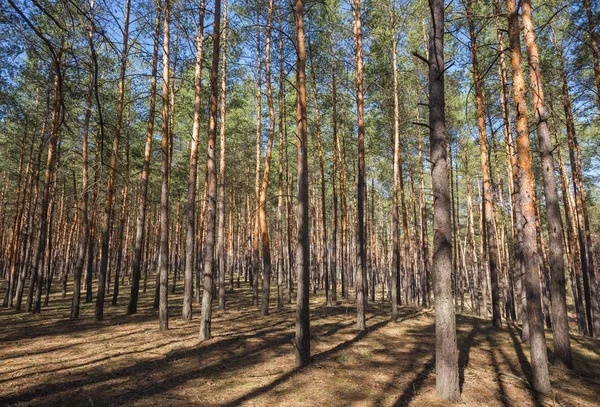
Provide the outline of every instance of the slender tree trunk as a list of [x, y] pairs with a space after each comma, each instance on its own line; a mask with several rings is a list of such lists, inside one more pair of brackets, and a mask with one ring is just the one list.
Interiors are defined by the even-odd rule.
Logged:
[[264, 169], [262, 185], [260, 190], [259, 209], [259, 220], [262, 246], [263, 276], [263, 287], [261, 309], [261, 315], [267, 315], [269, 311], [270, 288], [271, 272], [271, 261], [270, 240], [266, 209], [266, 198], [269, 182], [273, 142], [274, 138], [275, 116], [273, 104], [271, 80], [271, 65], [270, 61], [271, 47], [272, 18], [274, 5], [274, 0], [269, 0], [268, 13], [265, 52], [265, 79], [269, 117], [268, 141]]
[[221, 4], [221, 0], [215, 0], [213, 30], [213, 49], [210, 82], [211, 86], [208, 142], [207, 151], [207, 192], [208, 200], [207, 207], [205, 255], [203, 273], [203, 292], [201, 310], [200, 341], [211, 339], [211, 322], [213, 287], [213, 272], [215, 252], [216, 201], [217, 183], [217, 178], [215, 160], [215, 143], [217, 127], [218, 93], [218, 73], [219, 67]]
[[219, 309], [225, 310], [225, 291], [226, 269], [227, 260], [225, 248], [225, 198], [226, 142], [226, 110], [227, 106], [226, 101], [227, 59], [227, 0], [224, 0], [223, 7], [223, 17], [222, 44], [222, 64], [220, 114], [220, 152], [219, 175], [218, 212], [219, 212], [218, 235], [218, 255], [219, 277]]
[[129, 20], [131, 4], [131, 0], [127, 0], [124, 19], [123, 46], [121, 54], [120, 76], [119, 76], [117, 113], [113, 143], [113, 148], [110, 162], [109, 175], [103, 216], [102, 239], [100, 267], [98, 273], [98, 288], [95, 309], [95, 318], [97, 322], [103, 320], [104, 314], [104, 303], [109, 256], [109, 248], [113, 217], [113, 210], [114, 196], [116, 184], [118, 159], [120, 138], [122, 129], [125, 92], [125, 76], [127, 63], [128, 51]]
[[261, 56], [261, 40], [260, 31], [261, 27], [259, 13], [257, 9], [257, 78], [256, 101], [256, 162], [255, 185], [255, 201], [254, 226], [252, 238], [252, 268], [251, 268], [252, 302], [253, 306], [258, 306], [258, 286], [260, 271], [260, 222], [261, 176], [261, 166], [262, 124], [262, 89]]
[[522, 65], [520, 38], [520, 30], [516, 0], [507, 0], [507, 5], [511, 62], [513, 75], [514, 97], [516, 111], [518, 186], [518, 215], [523, 219], [520, 236], [522, 257], [525, 274], [525, 288], [527, 300], [527, 313], [531, 348], [532, 388], [542, 393], [550, 392], [550, 384], [547, 361], [546, 342], [544, 333], [539, 276], [537, 272], [537, 256], [535, 232], [534, 180], [529, 138], [527, 108], [525, 96], [526, 89]]
[[450, 193], [446, 157], [447, 145], [445, 117], [444, 70], [443, 38], [444, 32], [444, 0], [430, 0], [431, 24], [429, 46], [429, 77], [430, 139], [430, 157], [432, 168], [432, 184], [434, 200], [434, 233], [433, 264], [436, 325], [436, 387], [438, 397], [454, 403], [460, 399], [455, 314], [452, 295], [451, 278], [452, 251]]
[[534, 115], [537, 125], [537, 129], [542, 166], [542, 171], [548, 222], [549, 254], [549, 265], [551, 276], [551, 298], [554, 350], [555, 357], [567, 366], [572, 368], [572, 361], [567, 313], [563, 245], [563, 230], [556, 182], [554, 161], [552, 153], [553, 148], [548, 123], [548, 116], [545, 105], [538, 49], [536, 41], [531, 12], [531, 0], [522, 0], [522, 15], [523, 27], [529, 63]]
[[[59, 65], [56, 68], [54, 83], [53, 109], [46, 167], [44, 178], [44, 188], [42, 196], [40, 218], [39, 234], [36, 255], [34, 262], [27, 302], [27, 310], [36, 313], [40, 312], [41, 303], [40, 298], [43, 281], [43, 274], [44, 264], [43, 260], [46, 250], [48, 227], [49, 206], [51, 197], [51, 185], [56, 165], [57, 156], [58, 133], [61, 122], [62, 88], [62, 84], [60, 83], [61, 75], [58, 70], [62, 69], [62, 55], [64, 40], [61, 40], [61, 45], [58, 58]], [[38, 293], [34, 304], [34, 287]]]
[[330, 271], [332, 287], [331, 294], [331, 300], [333, 304], [337, 304], [337, 270], [338, 242], [337, 238], [338, 232], [338, 192], [337, 183], [338, 161], [337, 147], [338, 139], [337, 85], [336, 80], [336, 66], [335, 55], [332, 48], [332, 65], [331, 69], [332, 73], [332, 131], [333, 135], [332, 146], [332, 174], [331, 178], [332, 182], [333, 219], [331, 264]]
[[332, 305], [332, 298], [329, 289], [328, 251], [327, 232], [327, 226], [326, 194], [326, 187], [322, 140], [321, 127], [318, 98], [317, 82], [316, 73], [314, 67], [313, 55], [310, 39], [309, 39], [310, 67], [311, 75], [314, 83], [313, 90], [313, 95], [315, 114], [316, 135], [319, 161], [320, 191], [320, 200], [321, 230], [320, 242], [321, 240], [320, 269], [325, 281], [326, 305]]
[[295, 352], [296, 364], [301, 367], [310, 364], [310, 326], [309, 303], [310, 256], [309, 235], [309, 208], [308, 185], [307, 128], [306, 85], [306, 76], [305, 72], [306, 58], [304, 22], [304, 0], [295, 0], [296, 49], [297, 54], [296, 73], [296, 88], [297, 92], [296, 109], [297, 156], [298, 190], [296, 256], [297, 280], [297, 298], [295, 344]]
[[94, 31], [94, 0], [90, 0], [90, 23], [88, 29], [88, 41], [90, 45], [89, 56], [89, 79], [85, 102], [86, 106], [82, 139], [82, 188], [81, 211], [82, 227], [78, 254], [74, 272], [73, 294], [70, 317], [71, 321], [79, 318], [81, 283], [81, 278], [89, 239], [90, 229], [88, 214], [88, 139], [92, 108], [92, 100], [94, 87], [95, 73], [92, 52], [92, 46]]
[[205, 1], [202, 0], [199, 11], [200, 15], [197, 30], [195, 74], [194, 79], [194, 112], [193, 125], [190, 149], [190, 159], [188, 175], [187, 191], [186, 224], [185, 264], [184, 273], [184, 294], [182, 316], [183, 321], [191, 321], [192, 317], [192, 299], [194, 267], [194, 252], [196, 248], [199, 252], [201, 247], [195, 248], [196, 216], [196, 189], [198, 168], [198, 149], [200, 133], [201, 99], [201, 80], [203, 48], [203, 34], [205, 10]]
[[590, 46], [592, 50], [593, 62], [595, 84], [598, 91], [598, 97], [600, 103], [600, 56], [597, 36], [593, 12], [592, 14], [591, 0], [583, 0], [583, 4], [586, 10], [586, 14], [590, 39]]
[[485, 233], [486, 240], [483, 245], [487, 247], [490, 274], [491, 278], [492, 314], [492, 322], [493, 326], [498, 328], [502, 326], [499, 296], [498, 279], [498, 266], [499, 262], [498, 253], [498, 245], [495, 232], [493, 226], [494, 213], [492, 203], [490, 168], [488, 157], [487, 136], [485, 120], [484, 91], [484, 85], [479, 73], [479, 65], [477, 51], [477, 41], [472, 6], [472, 0], [467, 0], [467, 14], [471, 44], [471, 51], [473, 70], [473, 75], [476, 98], [480, 151], [482, 173], [484, 208], [482, 214], [486, 228]]
[[[589, 332], [583, 302], [582, 292], [583, 292], [582, 272], [583, 266], [579, 243], [577, 239], [578, 233], [577, 217], [578, 217], [576, 200], [571, 197], [569, 182], [559, 148], [558, 147], [557, 151], [561, 180], [561, 186], [565, 212], [568, 228], [567, 227], [569, 246], [571, 249], [571, 267], [574, 278], [573, 293], [575, 305], [577, 312], [580, 331], [586, 336]], [[567, 135], [568, 139], [573, 140], [576, 135], [571, 102], [568, 89], [567, 74], [565, 67], [564, 53], [560, 45], [555, 36], [554, 36], [557, 47], [560, 54], [561, 80], [562, 84], [561, 88], [562, 100], [565, 116]], [[558, 145], [558, 137], [556, 140]]]
[[392, 57], [394, 104], [394, 122], [393, 163], [392, 222], [392, 237], [392, 250], [393, 254], [391, 284], [391, 320], [396, 322], [398, 309], [398, 287], [401, 258], [400, 253], [399, 227], [398, 199], [400, 160], [400, 136], [398, 84], [397, 62], [398, 42], [396, 31], [395, 16], [395, 12], [391, 2], [389, 6], [390, 21], [392, 32]]
[[365, 172], [364, 129], [364, 110], [363, 69], [363, 54], [360, 0], [353, 0], [355, 52], [356, 76], [356, 97], [358, 121], [358, 163], [357, 186], [357, 259], [356, 290], [357, 312], [357, 329], [362, 330], [366, 330], [365, 317], [365, 312], [367, 297], [365, 290], [366, 270], [366, 254], [365, 211], [364, 207], [365, 201], [365, 182], [366, 176]]
[[[284, 230], [283, 226], [284, 210], [284, 195], [283, 197], [285, 147], [284, 142], [284, 122], [285, 86], [284, 56], [283, 51], [283, 36], [279, 36], [279, 72], [280, 76], [278, 97], [279, 123], [278, 127], [279, 145], [278, 192], [277, 228], [278, 240], [277, 279], [277, 308], [283, 308], [284, 284], [284, 276], [288, 275], [286, 271], [284, 258], [285, 248]], [[281, 31], [282, 23], [280, 16], [279, 25]]]
[[169, 243], [169, 179], [170, 165], [169, 155], [170, 147], [169, 124], [169, 85], [170, 87], [169, 64], [170, 28], [170, 0], [164, 0], [163, 7], [163, 57], [162, 88], [162, 115], [161, 132], [162, 136], [161, 143], [162, 158], [161, 175], [160, 225], [159, 256], [159, 264], [157, 269], [159, 288], [159, 320], [160, 330], [168, 330], [168, 283]]
[[[418, 146], [418, 155], [420, 179], [420, 194], [419, 199], [421, 224], [420, 233], [420, 242], [422, 249], [422, 258], [421, 263], [422, 267], [421, 274], [421, 288], [423, 293], [422, 304], [423, 307], [430, 308], [431, 304], [431, 296], [429, 278], [430, 267], [429, 258], [429, 246], [427, 208], [427, 203], [425, 191], [423, 153], [421, 128], [418, 124], [417, 128]], [[416, 114], [417, 118], [417, 122], [420, 122], [420, 116], [418, 106], [417, 107]]]

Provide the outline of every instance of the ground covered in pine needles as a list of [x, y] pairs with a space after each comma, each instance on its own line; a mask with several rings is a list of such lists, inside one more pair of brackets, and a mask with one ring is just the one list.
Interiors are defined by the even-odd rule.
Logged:
[[[435, 399], [434, 316], [433, 311], [402, 307], [398, 323], [389, 322], [389, 307], [370, 303], [367, 319], [368, 330], [360, 333], [355, 330], [355, 308], [349, 302], [326, 308], [321, 295], [311, 301], [312, 365], [301, 369], [295, 368], [293, 348], [295, 310], [288, 304], [281, 310], [273, 309], [269, 316], [261, 317], [252, 302], [246, 285], [228, 294], [228, 311], [213, 313], [213, 339], [203, 343], [198, 342], [198, 306], [192, 324], [180, 321], [181, 289], [170, 295], [170, 330], [160, 333], [156, 313], [152, 310], [153, 290], [141, 295], [139, 314], [125, 317], [128, 286], [124, 287], [119, 306], [106, 305], [104, 323], [93, 322], [93, 304], [83, 304], [80, 321], [68, 321], [70, 301], [55, 294], [39, 316], [0, 308], [0, 406], [360, 406], [417, 406], [446, 405]], [[592, 406], [600, 404], [600, 341], [573, 335], [572, 340], [575, 369], [571, 371], [551, 366], [553, 394], [542, 396], [531, 391], [527, 380], [530, 371], [528, 347], [520, 342], [518, 327], [511, 325], [497, 331], [485, 320], [459, 315], [457, 319], [462, 406]], [[548, 333], [549, 355], [552, 348], [551, 337]]]

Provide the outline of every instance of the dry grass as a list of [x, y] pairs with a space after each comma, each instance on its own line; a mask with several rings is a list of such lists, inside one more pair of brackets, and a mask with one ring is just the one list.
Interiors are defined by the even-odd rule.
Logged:
[[[434, 341], [434, 312], [405, 307], [400, 308], [400, 322], [388, 322], [388, 307], [371, 303], [368, 315], [368, 330], [360, 333], [355, 330], [355, 309], [350, 302], [325, 308], [322, 295], [311, 300], [312, 351], [314, 362], [307, 368], [295, 369], [293, 350], [294, 309], [288, 305], [263, 318], [251, 304], [248, 288], [243, 286], [228, 295], [228, 312], [214, 312], [213, 339], [204, 343], [198, 342], [198, 313], [191, 324], [180, 321], [181, 290], [170, 296], [170, 331], [160, 333], [156, 315], [152, 310], [153, 291], [141, 295], [139, 314], [124, 316], [129, 289], [126, 285], [119, 306], [106, 306], [106, 321], [93, 323], [93, 304], [83, 304], [80, 321], [68, 321], [70, 301], [55, 294], [40, 316], [0, 309], [0, 406], [104, 406], [115, 405], [138, 406], [276, 406], [415, 406], [446, 405], [435, 398]], [[486, 320], [458, 315], [462, 406], [594, 406], [600, 403], [600, 342], [574, 335], [572, 342], [576, 368], [573, 372], [551, 366], [553, 394], [542, 396], [530, 391], [527, 380], [530, 370], [527, 347], [520, 342], [517, 327], [511, 325], [496, 331]]]

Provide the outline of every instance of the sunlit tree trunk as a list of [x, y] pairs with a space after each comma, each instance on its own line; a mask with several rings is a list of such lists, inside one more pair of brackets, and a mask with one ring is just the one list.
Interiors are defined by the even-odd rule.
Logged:
[[549, 255], [548, 261], [551, 275], [551, 307], [555, 357], [567, 366], [572, 368], [572, 362], [566, 301], [565, 274], [563, 247], [563, 229], [556, 183], [555, 168], [552, 151], [554, 147], [551, 141], [542, 83], [539, 55], [531, 14], [531, 0], [522, 0], [522, 19], [530, 72], [534, 117], [537, 124], [537, 130], [542, 167], [543, 181], [548, 223]]
[[520, 226], [521, 253], [525, 275], [524, 279], [527, 302], [527, 318], [529, 329], [529, 341], [531, 348], [532, 386], [534, 390], [544, 393], [550, 392], [550, 384], [547, 361], [546, 342], [544, 332], [539, 275], [537, 269], [538, 262], [535, 232], [535, 204], [534, 179], [530, 147], [527, 108], [525, 96], [526, 88], [522, 65], [519, 18], [516, 0], [507, 0], [507, 5], [511, 63], [513, 76], [514, 96], [516, 115], [518, 187], [517, 193], [519, 204], [517, 210], [519, 215], [523, 220]]

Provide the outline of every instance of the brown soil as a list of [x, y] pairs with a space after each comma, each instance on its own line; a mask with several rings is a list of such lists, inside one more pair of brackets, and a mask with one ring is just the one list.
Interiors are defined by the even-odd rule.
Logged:
[[[39, 316], [0, 308], [0, 406], [107, 406], [111, 405], [142, 406], [413, 406], [447, 405], [435, 398], [434, 341], [434, 312], [401, 306], [399, 322], [390, 323], [388, 306], [370, 303], [366, 331], [358, 333], [355, 328], [355, 309], [350, 302], [326, 308], [322, 296], [311, 299], [311, 323], [313, 364], [301, 370], [295, 367], [293, 350], [294, 310], [290, 304], [262, 318], [251, 304], [248, 288], [243, 286], [228, 295], [228, 311], [213, 313], [213, 340], [199, 343], [197, 305], [194, 322], [185, 323], [180, 320], [181, 293], [170, 295], [170, 330], [160, 333], [156, 314], [152, 311], [153, 289], [141, 295], [139, 314], [124, 316], [129, 288], [125, 285], [119, 306], [106, 305], [104, 323], [93, 323], [93, 304], [83, 304], [80, 321], [68, 321], [70, 301], [55, 294]], [[600, 404], [600, 341], [572, 335], [575, 371], [551, 366], [553, 393], [543, 396], [529, 390], [528, 347], [520, 342], [518, 328], [512, 324], [498, 331], [484, 320], [468, 316], [457, 316], [460, 374], [463, 406], [592, 406]], [[552, 350], [550, 332], [547, 343]]]

